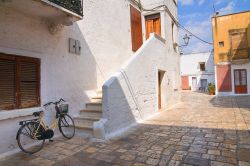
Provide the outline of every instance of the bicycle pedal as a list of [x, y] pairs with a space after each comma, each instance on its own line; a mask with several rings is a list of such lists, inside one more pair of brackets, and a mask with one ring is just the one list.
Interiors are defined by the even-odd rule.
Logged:
[[49, 139], [49, 142], [54, 142], [54, 140]]

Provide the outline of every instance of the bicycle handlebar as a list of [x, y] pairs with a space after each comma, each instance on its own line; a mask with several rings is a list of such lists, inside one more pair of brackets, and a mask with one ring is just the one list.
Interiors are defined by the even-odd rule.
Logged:
[[62, 102], [62, 101], [65, 102], [65, 100], [61, 98], [60, 100], [55, 102], [51, 102], [44, 104], [44, 107], [48, 106], [52, 104], [56, 105]]

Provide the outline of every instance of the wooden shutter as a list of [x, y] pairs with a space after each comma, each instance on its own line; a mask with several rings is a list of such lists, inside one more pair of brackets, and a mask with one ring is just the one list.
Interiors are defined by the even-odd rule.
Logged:
[[154, 31], [157, 35], [161, 36], [161, 24], [160, 17], [154, 20]]
[[25, 58], [19, 58], [18, 62], [19, 74], [19, 80], [18, 78], [19, 84], [19, 105], [21, 108], [25, 108], [29, 107], [38, 106], [40, 102], [40, 97], [39, 99], [40, 93], [39, 95], [40, 79], [40, 64], [39, 60], [35, 59]]
[[15, 107], [15, 93], [16, 89], [15, 82], [15, 60], [10, 58], [6, 58], [4, 55], [0, 55], [0, 109], [14, 109]]
[[157, 14], [150, 15], [145, 17], [146, 25], [146, 38], [147, 40], [150, 36], [150, 33], [154, 33], [153, 32], [160, 36], [161, 36], [161, 22], [160, 15], [159, 13]]
[[139, 11], [131, 5], [130, 6], [131, 22], [131, 28], [132, 44], [132, 49], [133, 51], [137, 51], [141, 46], [143, 44], [142, 31], [141, 15], [140, 11]]
[[153, 24], [154, 26], [153, 20], [146, 20], [146, 38], [147, 40], [150, 36], [150, 33], [154, 32], [153, 31]]

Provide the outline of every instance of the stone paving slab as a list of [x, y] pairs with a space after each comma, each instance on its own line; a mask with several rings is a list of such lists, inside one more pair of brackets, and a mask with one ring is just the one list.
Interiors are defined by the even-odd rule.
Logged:
[[183, 92], [182, 97], [182, 102], [171, 109], [161, 112], [150, 119], [139, 124], [118, 138], [103, 142], [95, 142], [91, 140], [77, 136], [70, 140], [61, 138], [57, 139], [52, 143], [47, 143], [41, 151], [33, 155], [28, 155], [21, 153], [11, 156], [0, 162], [0, 166], [96, 166], [164, 166], [168, 165], [173, 166], [196, 166], [232, 166], [236, 165], [243, 166], [250, 166], [250, 106], [248, 103], [250, 96], [230, 97], [216, 97], [198, 93], [191, 93]]

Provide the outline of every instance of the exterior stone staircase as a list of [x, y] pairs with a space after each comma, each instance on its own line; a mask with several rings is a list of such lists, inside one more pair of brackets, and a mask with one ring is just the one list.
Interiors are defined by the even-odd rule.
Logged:
[[91, 101], [88, 103], [86, 103], [86, 108], [80, 111], [80, 115], [79, 116], [74, 118], [76, 129], [80, 130], [82, 132], [91, 136], [93, 136], [93, 126], [94, 122], [98, 121], [101, 119], [102, 115], [102, 92], [101, 90], [97, 90], [96, 92], [96, 96], [92, 97]]

